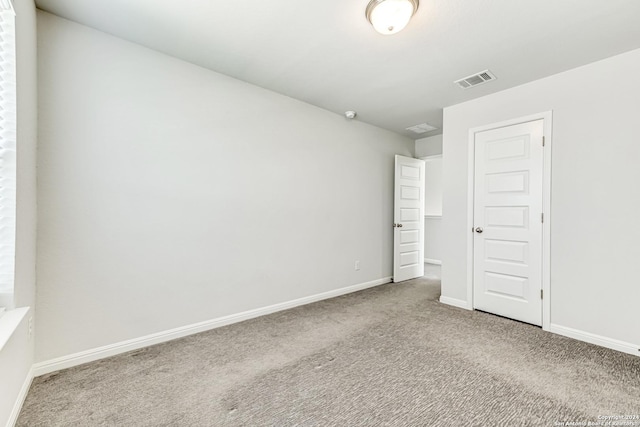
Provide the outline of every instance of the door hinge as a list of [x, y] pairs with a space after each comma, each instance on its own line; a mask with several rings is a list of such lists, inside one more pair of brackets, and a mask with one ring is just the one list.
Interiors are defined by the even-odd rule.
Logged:
[[543, 136], [542, 139], [542, 145], [544, 148], [545, 144], [545, 136]]
[[541, 222], [544, 223], [544, 213], [541, 213]]
[[543, 299], [543, 291], [541, 288], [540, 293], [540, 298]]

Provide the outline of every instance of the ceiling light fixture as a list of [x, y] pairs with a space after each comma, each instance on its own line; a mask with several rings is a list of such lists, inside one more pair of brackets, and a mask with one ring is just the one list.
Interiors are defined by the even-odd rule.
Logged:
[[419, 5], [419, 0], [371, 0], [366, 9], [366, 16], [369, 22], [371, 23], [375, 30], [384, 35], [390, 35], [398, 32], [405, 28], [411, 18], [417, 10]]

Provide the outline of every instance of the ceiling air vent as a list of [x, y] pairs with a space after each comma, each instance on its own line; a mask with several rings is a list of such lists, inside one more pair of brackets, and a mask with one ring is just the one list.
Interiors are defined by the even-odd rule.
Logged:
[[458, 80], [453, 83], [457, 84], [460, 87], [464, 89], [483, 84], [489, 81], [495, 80], [496, 78], [488, 69], [483, 71]]
[[416, 125], [406, 128], [406, 130], [413, 132], [417, 134], [421, 134], [424, 133], [437, 129], [437, 128], [426, 123]]

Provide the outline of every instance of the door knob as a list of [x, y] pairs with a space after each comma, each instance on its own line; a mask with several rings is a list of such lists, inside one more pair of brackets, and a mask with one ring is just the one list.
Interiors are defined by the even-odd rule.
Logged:
[[399, 224], [401, 223], [397, 224], [398, 229], [399, 228], [403, 227], [403, 224]]
[[483, 228], [482, 227], [478, 227], [474, 230], [478, 233], [482, 233], [483, 232]]

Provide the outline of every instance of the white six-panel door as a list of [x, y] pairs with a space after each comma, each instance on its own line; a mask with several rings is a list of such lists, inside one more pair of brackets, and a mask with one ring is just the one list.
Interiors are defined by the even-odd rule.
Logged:
[[393, 277], [394, 283], [422, 276], [424, 275], [424, 216], [425, 164], [423, 160], [396, 155], [395, 160], [394, 213], [394, 246]]
[[542, 248], [543, 226], [543, 139], [544, 123], [542, 119], [525, 123], [475, 133], [474, 220], [474, 261], [473, 302], [474, 308], [536, 325], [542, 325]]

